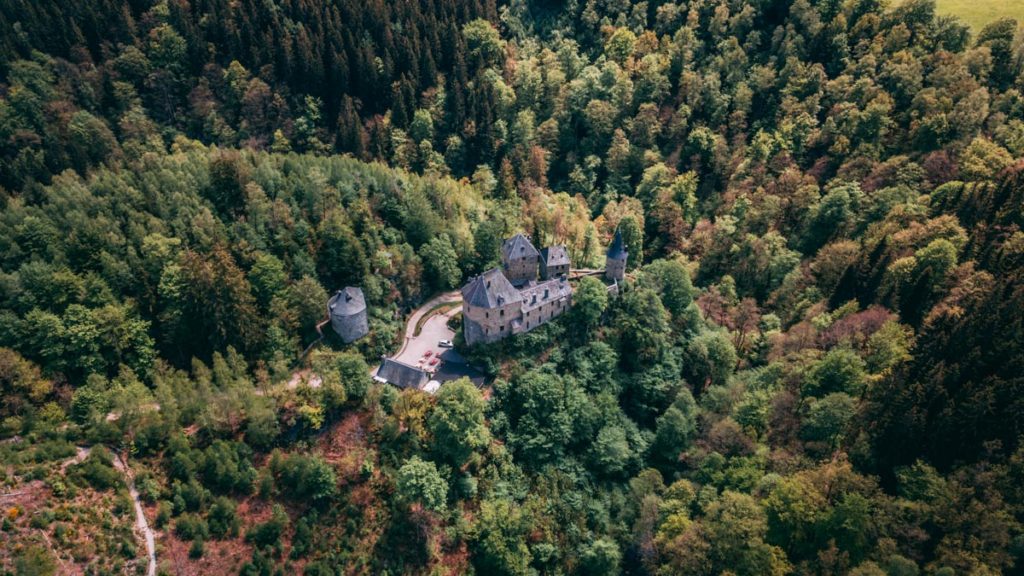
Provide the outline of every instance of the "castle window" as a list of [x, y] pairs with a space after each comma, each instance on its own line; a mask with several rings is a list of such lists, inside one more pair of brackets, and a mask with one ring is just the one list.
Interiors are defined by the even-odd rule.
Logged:
[[504, 317], [505, 315], [505, 311], [503, 308], [500, 312], [500, 317]]
[[503, 333], [505, 330], [505, 326], [501, 326], [500, 329]]
[[488, 318], [489, 320], [489, 312], [485, 312], [485, 318]]

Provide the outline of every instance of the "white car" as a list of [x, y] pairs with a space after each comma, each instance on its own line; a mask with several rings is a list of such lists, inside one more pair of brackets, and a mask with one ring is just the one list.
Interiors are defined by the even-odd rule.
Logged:
[[442, 340], [438, 342], [438, 346], [442, 347], [443, 348], [452, 348], [453, 346], [453, 342], [449, 340]]

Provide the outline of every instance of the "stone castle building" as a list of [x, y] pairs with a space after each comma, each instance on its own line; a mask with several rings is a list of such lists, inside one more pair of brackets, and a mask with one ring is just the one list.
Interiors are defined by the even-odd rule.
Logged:
[[540, 274], [541, 278], [546, 280], [568, 275], [570, 271], [570, 261], [565, 245], [559, 245], [543, 248], [540, 253]]
[[[525, 235], [518, 234], [502, 243], [502, 267], [493, 268], [472, 279], [462, 288], [463, 306], [463, 332], [467, 345], [494, 342], [513, 335], [530, 331], [571, 309], [573, 289], [568, 280], [571, 263], [565, 246], [550, 246], [538, 251]], [[618, 294], [619, 284], [624, 279], [628, 255], [621, 234], [618, 229], [608, 250], [605, 276], [610, 294]]]
[[503, 242], [502, 251], [502, 269], [507, 280], [517, 287], [537, 279], [540, 254], [525, 235], [520, 233]]
[[345, 343], [350, 343], [368, 334], [369, 330], [368, 325], [367, 308], [364, 295], [361, 289], [356, 287], [345, 287], [328, 300], [328, 312], [332, 327]]
[[[491, 342], [532, 330], [571, 309], [572, 288], [568, 281], [569, 259], [564, 246], [547, 247], [539, 253], [524, 235], [519, 234], [503, 243], [501, 268], [494, 268], [474, 278], [463, 287], [463, 330], [467, 345]], [[543, 279], [538, 282], [538, 271]]]

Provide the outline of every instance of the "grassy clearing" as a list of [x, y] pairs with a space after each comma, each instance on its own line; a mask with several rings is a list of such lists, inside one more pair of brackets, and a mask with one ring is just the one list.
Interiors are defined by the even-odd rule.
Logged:
[[952, 14], [958, 16], [971, 26], [974, 35], [982, 30], [985, 25], [997, 19], [1005, 17], [1015, 18], [1019, 23], [1024, 23], [1024, 0], [936, 0], [938, 14]]

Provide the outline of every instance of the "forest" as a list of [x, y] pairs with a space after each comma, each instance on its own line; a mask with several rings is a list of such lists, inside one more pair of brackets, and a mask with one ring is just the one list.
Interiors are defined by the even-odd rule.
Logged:
[[[1024, 574], [1024, 24], [1006, 17], [975, 28], [921, 0], [0, 0], [0, 576], [149, 574], [145, 540], [135, 527], [134, 498], [156, 536], [156, 575], [331, 576], [367, 574], [821, 576], [984, 576]], [[522, 231], [540, 245], [565, 244], [575, 268], [598, 268], [617, 229], [629, 252], [627, 279], [614, 297], [593, 277], [577, 281], [571, 312], [536, 330], [489, 345], [454, 345], [487, 375], [485, 385], [448, 381], [434, 394], [376, 382], [370, 370], [401, 345], [410, 311], [497, 264], [503, 239]], [[369, 306], [369, 336], [349, 345], [319, 331], [329, 295], [345, 286], [361, 286]]]

